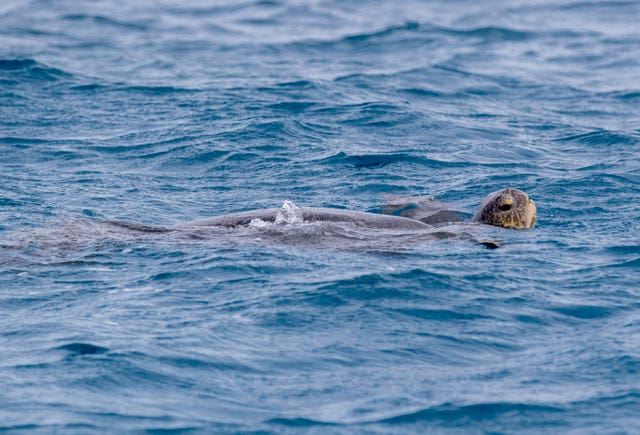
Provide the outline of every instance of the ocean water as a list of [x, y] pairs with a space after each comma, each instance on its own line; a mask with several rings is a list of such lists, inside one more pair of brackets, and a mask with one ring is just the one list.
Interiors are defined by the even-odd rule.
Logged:
[[[241, 1], [3, 0], [0, 15], [0, 429], [40, 433], [171, 432], [220, 433], [638, 433], [640, 425], [640, 7], [638, 1], [571, 0], [503, 1], [253, 0]], [[182, 234], [129, 230], [110, 224], [112, 220], [163, 228], [222, 214], [294, 204], [379, 212], [392, 199], [436, 197], [469, 216], [487, 193], [509, 186], [525, 189], [538, 205], [538, 225], [525, 231], [459, 226], [502, 245], [492, 250], [459, 236], [442, 239], [304, 224]]]

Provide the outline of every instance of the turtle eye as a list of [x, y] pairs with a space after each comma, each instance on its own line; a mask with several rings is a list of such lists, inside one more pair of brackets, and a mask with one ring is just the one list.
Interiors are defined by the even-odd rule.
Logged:
[[503, 204], [498, 207], [501, 211], [508, 211], [512, 208], [512, 204]]

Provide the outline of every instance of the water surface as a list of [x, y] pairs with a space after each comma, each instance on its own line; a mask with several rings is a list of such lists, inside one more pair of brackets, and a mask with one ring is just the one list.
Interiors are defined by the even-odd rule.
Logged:
[[[365, 432], [632, 433], [640, 430], [640, 352], [640, 210], [638, 148], [640, 141], [640, 5], [633, 1], [312, 1], [9, 1], [0, 6], [0, 186], [0, 428], [47, 432], [191, 430], [198, 432]], [[221, 214], [281, 205], [285, 198], [301, 205], [379, 212], [392, 194], [439, 198], [470, 215], [487, 193], [510, 185], [527, 191], [538, 205], [538, 225], [532, 232], [485, 228], [481, 235], [502, 243], [495, 251], [459, 238], [341, 246], [336, 240], [361, 240], [361, 234], [330, 234], [330, 244], [319, 228], [309, 232], [294, 226], [267, 240], [258, 233], [189, 238], [115, 231], [103, 222], [113, 220], [165, 227]]]

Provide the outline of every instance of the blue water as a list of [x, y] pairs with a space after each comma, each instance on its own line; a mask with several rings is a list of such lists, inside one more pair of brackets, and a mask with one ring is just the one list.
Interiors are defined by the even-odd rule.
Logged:
[[[420, 1], [320, 0], [174, 1], [4, 0], [0, 10], [0, 429], [69, 433], [180, 430], [199, 432], [422, 433], [631, 433], [640, 431], [640, 120], [640, 3], [633, 1]], [[360, 244], [335, 236], [325, 244], [322, 228], [265, 238], [259, 233], [180, 237], [114, 231], [104, 221], [117, 220], [153, 226], [170, 226], [221, 214], [281, 205], [286, 198], [297, 204], [379, 212], [390, 195], [436, 197], [470, 214], [488, 192], [511, 185], [527, 191], [538, 205], [538, 225], [531, 231], [480, 228], [482, 236], [502, 243], [494, 251], [460, 238]]]

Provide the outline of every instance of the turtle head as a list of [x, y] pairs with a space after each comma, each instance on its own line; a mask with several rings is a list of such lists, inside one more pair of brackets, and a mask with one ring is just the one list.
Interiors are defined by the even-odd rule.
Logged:
[[536, 207], [534, 201], [530, 199], [527, 194], [522, 191], [512, 188], [507, 188], [489, 194], [480, 206], [474, 216], [472, 221], [506, 228], [517, 229], [533, 228], [536, 221]]

